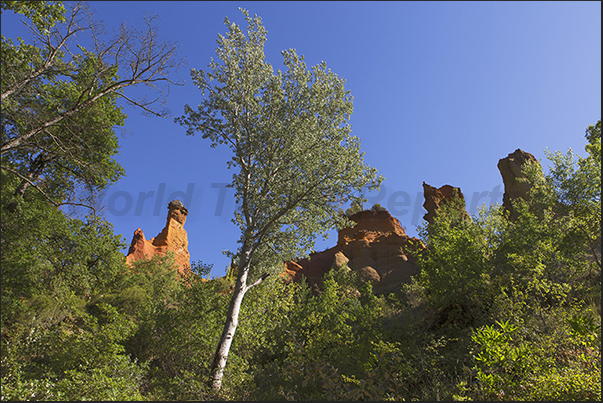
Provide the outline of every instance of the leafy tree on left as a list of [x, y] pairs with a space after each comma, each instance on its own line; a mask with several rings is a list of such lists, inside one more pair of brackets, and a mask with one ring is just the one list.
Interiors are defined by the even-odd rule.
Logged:
[[[169, 112], [154, 104], [158, 100], [163, 101], [166, 88], [173, 83], [168, 77], [169, 70], [179, 65], [174, 59], [177, 48], [175, 44], [160, 42], [151, 18], [146, 21], [146, 29], [142, 30], [122, 26], [114, 37], [106, 38], [101, 33], [101, 26], [93, 20], [85, 4], [77, 3], [65, 12], [60, 3], [1, 1], [2, 9], [24, 14], [33, 20], [24, 22], [32, 35], [29, 43], [18, 37], [18, 44], [2, 35], [1, 78], [2, 121], [1, 130], [1, 169], [19, 178], [20, 182], [14, 195], [21, 198], [28, 188], [33, 187], [51, 203], [58, 206], [63, 204], [93, 206], [93, 194], [124, 175], [124, 170], [113, 158], [119, 147], [114, 127], [123, 126], [126, 116], [118, 102], [119, 98], [151, 115], [164, 116]], [[130, 87], [139, 87], [145, 85], [155, 101], [134, 98], [124, 92]]]
[[[1, 2], [2, 11], [23, 14], [32, 37], [29, 42], [19, 38], [17, 45], [3, 35], [1, 43], [1, 129], [0, 178], [2, 182], [0, 210], [1, 284], [1, 400], [141, 400], [140, 388], [146, 367], [127, 355], [127, 342], [138, 332], [137, 316], [145, 302], [140, 296], [155, 288], [158, 276], [151, 276], [152, 282], [143, 281], [127, 267], [121, 249], [123, 245], [111, 226], [96, 215], [74, 218], [58, 207], [62, 205], [95, 207], [95, 194], [122, 176], [125, 171], [114, 159], [119, 147], [114, 127], [123, 125], [126, 117], [118, 103], [120, 98], [146, 112], [161, 116], [167, 113], [150, 103], [130, 97], [123, 91], [130, 87], [145, 85], [162, 96], [162, 84], [169, 84], [168, 69], [174, 66], [175, 45], [160, 43], [150, 20], [144, 31], [121, 27], [116, 37], [105, 39], [84, 5], [71, 3], [66, 12], [60, 2]], [[149, 263], [151, 270], [159, 273], [168, 272], [169, 262], [160, 259]]]

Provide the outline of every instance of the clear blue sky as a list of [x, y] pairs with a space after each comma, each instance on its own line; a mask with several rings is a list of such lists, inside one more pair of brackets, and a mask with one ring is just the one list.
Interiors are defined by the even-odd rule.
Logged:
[[[386, 179], [381, 192], [366, 207], [378, 202], [391, 211], [414, 237], [423, 215], [422, 181], [437, 187], [448, 184], [462, 188], [470, 213], [476, 213], [478, 205], [501, 202], [503, 185], [496, 163], [519, 147], [533, 154], [546, 166], [545, 149], [567, 151], [568, 147], [584, 156], [584, 130], [601, 117], [601, 2], [587, 2], [392, 2], [312, 2], [94, 1], [89, 3], [109, 31], [123, 22], [137, 26], [145, 14], [160, 16], [157, 24], [161, 38], [179, 43], [184, 66], [171, 77], [186, 84], [171, 90], [169, 105], [174, 117], [182, 115], [184, 103], [196, 107], [201, 95], [188, 76], [191, 68], [205, 69], [215, 53], [217, 34], [226, 32], [224, 17], [245, 26], [238, 6], [262, 17], [267, 32], [266, 56], [275, 69], [282, 67], [281, 49], [294, 48], [305, 57], [309, 67], [323, 60], [336, 73], [347, 80], [347, 87], [354, 97], [353, 134], [360, 137], [366, 163], [377, 168]], [[230, 222], [234, 208], [233, 190], [226, 191], [223, 205], [218, 203], [221, 184], [229, 182], [232, 174], [226, 168], [228, 149], [213, 149], [200, 137], [186, 137], [184, 128], [167, 119], [147, 117], [127, 108], [126, 131], [118, 158], [128, 175], [107, 191], [105, 200], [109, 208], [104, 214], [129, 245], [133, 232], [140, 226], [148, 239], [158, 234], [164, 226], [171, 193], [182, 190], [190, 214], [186, 225], [191, 259], [214, 264], [213, 276], [222, 276], [229, 260], [221, 254], [222, 249], [237, 249], [238, 229]], [[2, 13], [2, 33], [13, 37], [20, 31], [10, 13]], [[335, 235], [317, 244], [316, 251], [335, 245]], [[132, 207], [126, 209], [126, 193], [132, 199]]]

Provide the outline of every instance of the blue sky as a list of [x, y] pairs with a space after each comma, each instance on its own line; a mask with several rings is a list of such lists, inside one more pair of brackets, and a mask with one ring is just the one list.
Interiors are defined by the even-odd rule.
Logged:
[[[190, 81], [190, 68], [205, 69], [215, 53], [217, 34], [226, 32], [224, 17], [245, 26], [238, 6], [260, 16], [267, 30], [266, 58], [276, 69], [282, 67], [281, 49], [295, 48], [311, 67], [324, 59], [330, 69], [347, 80], [347, 86], [354, 98], [354, 113], [350, 121], [354, 135], [360, 138], [367, 164], [376, 167], [385, 178], [380, 194], [372, 193], [367, 208], [377, 201], [397, 217], [412, 237], [423, 217], [422, 181], [437, 187], [448, 184], [462, 188], [470, 214], [481, 204], [501, 203], [503, 187], [496, 163], [518, 148], [532, 153], [546, 166], [545, 149], [567, 151], [568, 147], [584, 156], [585, 128], [601, 118], [601, 2], [438, 2], [352, 1], [322, 2], [93, 1], [88, 3], [109, 31], [123, 23], [138, 26], [145, 15], [158, 15], [158, 33], [163, 39], [179, 43], [184, 65], [171, 76], [186, 85], [172, 88], [168, 100], [174, 118], [183, 114], [184, 103], [196, 107], [201, 93]], [[211, 149], [206, 139], [185, 136], [185, 129], [170, 119], [151, 118], [126, 107], [127, 118], [118, 159], [128, 174], [106, 192], [106, 217], [128, 245], [136, 228], [141, 227], [148, 239], [158, 234], [165, 224], [167, 205], [175, 191], [190, 211], [185, 228], [188, 233], [191, 259], [214, 264], [213, 276], [222, 276], [229, 261], [220, 251], [237, 248], [238, 229], [230, 222], [234, 208], [233, 190], [223, 188], [233, 174], [226, 169], [229, 149]], [[17, 19], [7, 12], [2, 14], [2, 34], [13, 37], [21, 33]], [[316, 251], [335, 245], [334, 231], [328, 240], [317, 242]], [[224, 202], [218, 204], [221, 191]]]

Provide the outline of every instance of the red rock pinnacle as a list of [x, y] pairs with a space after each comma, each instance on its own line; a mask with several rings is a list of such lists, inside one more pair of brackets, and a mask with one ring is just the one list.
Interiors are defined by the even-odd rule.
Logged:
[[187, 276], [191, 273], [190, 268], [190, 255], [188, 251], [188, 240], [187, 233], [183, 226], [186, 221], [188, 211], [179, 200], [174, 200], [169, 203], [167, 221], [165, 228], [155, 237], [146, 241], [143, 231], [139, 227], [135, 232], [125, 261], [130, 264], [135, 261], [149, 259], [156, 255], [165, 255], [167, 251], [173, 252], [175, 256], [177, 268], [182, 276]]

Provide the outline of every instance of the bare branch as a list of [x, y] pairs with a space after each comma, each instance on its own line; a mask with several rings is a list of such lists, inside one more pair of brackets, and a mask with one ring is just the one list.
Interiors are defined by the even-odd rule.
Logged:
[[[147, 108], [145, 104], [140, 103], [135, 100], [132, 99], [123, 94], [123, 92], [120, 92], [119, 95], [133, 105], [140, 107], [142, 109], [150, 114], [154, 115], [158, 117], [162, 117], [163, 115], [152, 110]], [[150, 103], [154, 103], [156, 101], [154, 101]]]
[[245, 287], [245, 291], [243, 292], [246, 292], [253, 287], [258, 285], [263, 282], [266, 278], [270, 276], [270, 274], [269, 273], [265, 273], [257, 280], [253, 283]]
[[[46, 40], [41, 41], [51, 50], [42, 66], [9, 88], [0, 95], [0, 100], [4, 101], [8, 97], [12, 95], [46, 72], [52, 67], [54, 66], [56, 56], [70, 38], [83, 29], [74, 29], [74, 21], [80, 9], [76, 8], [72, 14], [69, 22], [67, 26], [67, 33], [59, 39], [57, 45], [53, 46], [50, 39], [50, 32], [46, 36]], [[35, 35], [36, 31], [34, 27], [28, 24], [24, 24], [28, 26]]]
[[[120, 81], [108, 87], [94, 96], [84, 101], [77, 104], [67, 111], [43, 123], [39, 126], [20, 136], [14, 138], [2, 144], [0, 152], [4, 153], [19, 146], [33, 136], [47, 128], [60, 122], [67, 117], [71, 116], [81, 111], [87, 107], [95, 103], [99, 99], [112, 93], [115, 93], [124, 88], [144, 82], [143, 80], [130, 79]], [[156, 78], [158, 79], [149, 80], [150, 82], [159, 81], [171, 81], [166, 78]]]
[[[42, 42], [51, 50], [44, 65], [2, 93], [2, 101], [27, 86], [56, 66], [56, 58], [60, 50], [64, 48], [70, 53], [67, 43], [78, 31], [89, 30], [94, 41], [98, 60], [102, 67], [90, 79], [89, 84], [80, 90], [80, 95], [75, 104], [65, 111], [36, 124], [27, 131], [13, 138], [7, 139], [0, 148], [0, 153], [19, 147], [33, 136], [60, 122], [66, 117], [77, 114], [103, 97], [116, 92], [130, 103], [156, 116], [164, 116], [166, 112], [151, 111], [148, 106], [158, 101], [159, 97], [151, 102], [136, 100], [124, 95], [122, 90], [131, 86], [145, 84], [159, 91], [161, 99], [165, 99], [166, 95], [162, 89], [154, 84], [162, 82], [174, 85], [182, 85], [171, 80], [166, 76], [168, 68], [176, 67], [177, 63], [170, 63], [176, 52], [176, 45], [168, 43], [162, 44], [157, 42], [156, 31], [151, 25], [152, 19], [147, 19], [147, 31], [143, 33], [121, 27], [118, 35], [106, 45], [102, 45], [98, 36], [97, 25], [91, 20], [85, 27], [80, 27], [81, 18], [77, 18], [82, 9], [79, 4], [74, 10], [67, 24], [66, 33], [62, 34], [58, 29], [51, 32]], [[96, 86], [111, 66], [130, 66], [131, 75], [115, 83], [100, 88]], [[74, 66], [68, 71], [62, 71], [64, 75], [78, 74]], [[109, 64], [104, 61], [105, 57], [111, 57], [114, 64]], [[50, 34], [56, 37], [57, 45], [53, 46]], [[38, 38], [43, 37], [38, 32]]]

